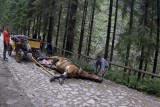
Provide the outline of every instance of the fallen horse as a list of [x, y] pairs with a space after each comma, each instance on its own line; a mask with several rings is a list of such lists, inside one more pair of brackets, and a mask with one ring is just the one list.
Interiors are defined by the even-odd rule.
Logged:
[[42, 63], [47, 63], [42, 65], [53, 70], [55, 70], [61, 74], [57, 75], [53, 75], [53, 76], [50, 80], [50, 82], [54, 81], [56, 79], [61, 79], [60, 84], [62, 84], [65, 79], [68, 78], [75, 78], [86, 79], [91, 80], [96, 82], [100, 82], [100, 84], [103, 80], [102, 78], [94, 74], [91, 74], [86, 71], [82, 69], [78, 65], [74, 64], [68, 59], [63, 57], [55, 56], [53, 56], [49, 57], [43, 58]]

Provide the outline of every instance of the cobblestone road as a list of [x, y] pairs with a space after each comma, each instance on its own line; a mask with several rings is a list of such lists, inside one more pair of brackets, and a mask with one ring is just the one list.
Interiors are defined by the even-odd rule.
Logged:
[[[16, 81], [17, 87], [22, 91], [19, 91], [20, 95], [23, 97], [23, 101], [28, 102], [29, 100], [31, 104], [27, 105], [26, 107], [33, 107], [31, 106], [38, 107], [160, 107], [160, 99], [147, 95], [137, 91], [133, 90], [121, 85], [116, 84], [107, 80], [106, 80], [101, 84], [90, 81], [78, 79], [67, 79], [63, 85], [60, 85], [57, 81], [50, 83], [49, 80], [50, 78], [44, 74], [43, 69], [38, 67], [33, 63], [29, 61], [23, 61], [20, 63], [16, 62], [14, 57], [12, 56], [13, 57], [9, 57], [8, 56], [9, 60], [8, 62], [3, 62], [1, 66], [5, 66], [8, 70], [13, 76], [14, 81]], [[9, 100], [2, 101], [8, 106], [5, 107], [12, 107], [13, 104], [17, 102], [10, 98], [5, 98]], [[3, 51], [2, 38], [0, 41], [0, 54], [2, 58], [2, 49]], [[25, 102], [23, 106], [14, 106], [17, 107], [25, 107]], [[9, 103], [6, 101], [10, 101]], [[0, 91], [1, 93], [1, 88]], [[21, 103], [23, 102], [18, 102]]]

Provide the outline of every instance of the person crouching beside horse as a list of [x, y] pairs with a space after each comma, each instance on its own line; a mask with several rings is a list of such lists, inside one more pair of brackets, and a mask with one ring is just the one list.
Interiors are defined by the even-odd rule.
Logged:
[[96, 71], [94, 73], [96, 74], [103, 79], [104, 79], [104, 78], [109, 66], [108, 61], [107, 61], [99, 55], [97, 55], [96, 60], [95, 67]]
[[68, 59], [63, 57], [55, 56], [50, 56], [52, 57], [48, 57], [44, 59], [50, 62], [52, 62], [52, 64], [50, 66], [46, 65], [43, 66], [48, 67], [51, 69], [55, 70], [61, 74], [59, 75], [54, 75], [50, 80], [50, 82], [54, 81], [56, 79], [60, 79], [61, 77], [62, 81], [63, 84], [63, 80], [65, 80], [67, 78], [75, 78], [86, 79], [91, 80], [97, 82], [102, 82], [102, 79], [96, 75], [95, 74], [91, 74], [84, 70], [80, 67], [78, 65], [74, 64]]

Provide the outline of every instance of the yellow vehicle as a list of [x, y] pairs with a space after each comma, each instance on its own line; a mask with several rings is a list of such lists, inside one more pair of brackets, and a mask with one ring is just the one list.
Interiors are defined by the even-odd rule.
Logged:
[[14, 52], [15, 50], [16, 56], [16, 61], [20, 63], [22, 60], [24, 56], [31, 57], [31, 56], [36, 57], [38, 57], [40, 54], [40, 50], [39, 52], [40, 46], [40, 41], [38, 40], [31, 39], [27, 36], [23, 35], [13, 35], [11, 38], [11, 42], [9, 47], [8, 54], [11, 55], [13, 50]]

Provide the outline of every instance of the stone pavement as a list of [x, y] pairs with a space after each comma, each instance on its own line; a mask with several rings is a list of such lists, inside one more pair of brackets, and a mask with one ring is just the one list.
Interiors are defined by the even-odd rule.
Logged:
[[[9, 61], [7, 62], [0, 63], [0, 66], [5, 66], [5, 68], [0, 71], [1, 73], [2, 71], [4, 76], [5, 74], [4, 69], [9, 72], [12, 76], [8, 76], [6, 82], [11, 81], [13, 82], [11, 87], [10, 88], [14, 90], [15, 87], [17, 93], [16, 93], [12, 96], [12, 92], [11, 95], [12, 97], [15, 96], [16, 99], [9, 98], [3, 92], [3, 90], [6, 90], [0, 88], [0, 105], [4, 105], [3, 107], [33, 107], [31, 106], [38, 107], [160, 107], [160, 99], [144, 94], [135, 90], [130, 89], [124, 86], [116, 84], [107, 80], [106, 80], [102, 83], [97, 83], [90, 81], [78, 79], [69, 79], [65, 80], [64, 84], [60, 85], [57, 81], [50, 83], [49, 81], [50, 77], [46, 75], [43, 71], [43, 69], [37, 66], [32, 62], [28, 60], [25, 60], [20, 63], [17, 63], [15, 59], [13, 54], [13, 56], [9, 57]], [[2, 49], [3, 51], [2, 38], [0, 41], [0, 55], [2, 58]], [[7, 87], [4, 80], [0, 79], [0, 82], [4, 88], [8, 88]], [[22, 101], [18, 100], [21, 95], [23, 97]], [[5, 100], [1, 101], [1, 96], [3, 96], [2, 98], [8, 100]], [[18, 103], [16, 106], [11, 106], [15, 104]], [[21, 106], [21, 104], [24, 104], [24, 106]], [[27, 103], [30, 105], [25, 105]]]
[[12, 73], [11, 72], [6, 65], [7, 65], [2, 62], [2, 58], [0, 56], [0, 69], [1, 67], [0, 72], [0, 107], [34, 107], [34, 106], [31, 102], [30, 100], [26, 95], [23, 89], [19, 87], [18, 81], [15, 80]]

